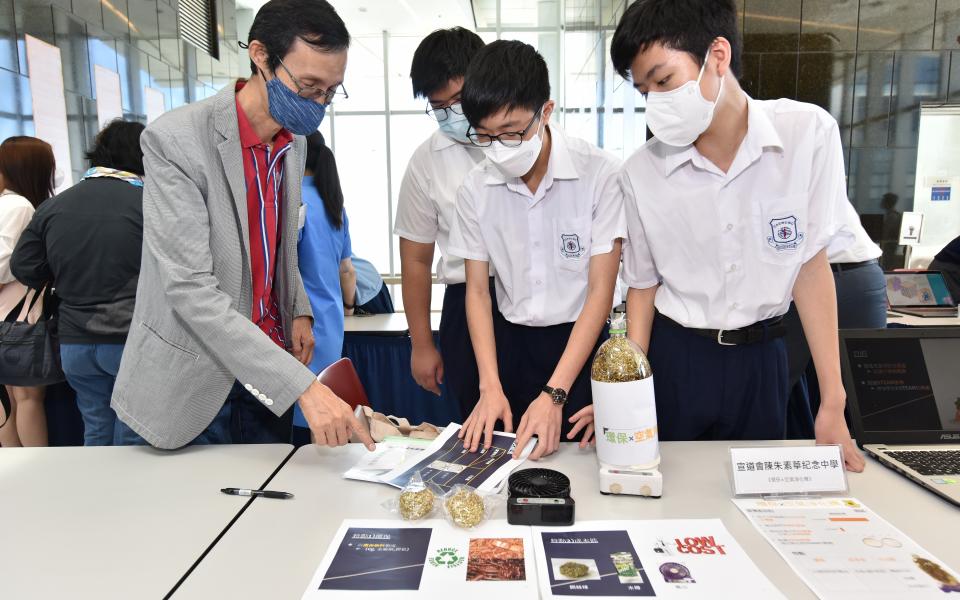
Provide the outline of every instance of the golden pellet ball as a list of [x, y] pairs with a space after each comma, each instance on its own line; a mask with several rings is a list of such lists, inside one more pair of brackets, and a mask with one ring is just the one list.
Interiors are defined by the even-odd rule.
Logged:
[[435, 497], [434, 493], [429, 489], [426, 488], [418, 491], [406, 491], [401, 493], [399, 499], [399, 510], [402, 518], [406, 520], [418, 520], [428, 516], [434, 507]]
[[476, 526], [483, 520], [484, 514], [484, 505], [483, 500], [477, 493], [464, 489], [460, 489], [446, 500], [446, 507], [449, 514], [454, 523], [459, 526], [465, 528], [471, 528]]

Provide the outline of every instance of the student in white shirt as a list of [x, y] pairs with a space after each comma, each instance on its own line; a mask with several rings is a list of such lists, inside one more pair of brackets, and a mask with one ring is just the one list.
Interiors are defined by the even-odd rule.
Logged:
[[[400, 188], [394, 232], [400, 237], [400, 248], [403, 301], [412, 343], [411, 373], [421, 387], [439, 395], [443, 383], [447, 394], [459, 402], [465, 418], [479, 397], [477, 366], [467, 328], [465, 305], [466, 288], [463, 259], [449, 253], [450, 230], [456, 218], [455, 205], [456, 191], [469, 171], [483, 159], [482, 151], [470, 143], [466, 135], [469, 126], [460, 104], [460, 94], [468, 63], [485, 44], [479, 36], [465, 28], [435, 30], [421, 42], [414, 54], [410, 72], [414, 96], [428, 101], [427, 112], [439, 126], [416, 150], [410, 160]], [[435, 244], [441, 251], [436, 265], [437, 282], [446, 284], [439, 330], [439, 351], [435, 345], [430, 319], [433, 262]]]
[[[852, 204], [846, 202], [840, 247], [828, 246], [827, 256], [834, 279], [837, 297], [839, 329], [873, 329], [886, 327], [887, 315], [886, 282], [878, 260], [883, 251], [867, 234]], [[811, 356], [796, 308], [793, 304], [784, 319], [787, 330], [786, 340], [791, 389], [787, 425], [787, 438], [792, 439], [809, 439], [815, 436], [814, 418], [820, 403], [819, 385], [811, 361]], [[855, 241], [848, 246], [848, 233], [854, 235]]]
[[[466, 258], [467, 316], [480, 374], [480, 398], [459, 434], [468, 448], [489, 447], [496, 421], [501, 421], [506, 431], [517, 430], [517, 454], [534, 434], [540, 440], [530, 458], [536, 459], [557, 450], [562, 433], [569, 440], [582, 431], [581, 446], [589, 442], [593, 434], [589, 366], [611, 306], [625, 229], [618, 181], [619, 161], [590, 144], [567, 136], [559, 127], [548, 124], [556, 103], [550, 99], [549, 75], [543, 58], [529, 44], [502, 40], [491, 43], [479, 52], [467, 71], [462, 96], [464, 112], [471, 124], [470, 140], [483, 148], [487, 160], [469, 173], [457, 195], [457, 220], [451, 235], [451, 253]], [[502, 315], [492, 315], [488, 279], [491, 267], [495, 273], [496, 301]]]
[[639, 0], [626, 10], [611, 41], [613, 67], [647, 97], [646, 120], [655, 137], [625, 162], [622, 179], [629, 234], [624, 253], [624, 279], [631, 288], [628, 295], [629, 336], [649, 351], [654, 373], [661, 439], [775, 439], [784, 437], [789, 383], [782, 317], [795, 300], [820, 381], [823, 400], [816, 419], [817, 442], [842, 444], [848, 469], [861, 471], [865, 463], [852, 442], [844, 420], [845, 394], [840, 375], [835, 288], [827, 259], [827, 245], [842, 245], [841, 223], [847, 202], [841, 144], [837, 124], [830, 115], [818, 107], [789, 100], [757, 101], [747, 97], [737, 82], [741, 59], [736, 7], [732, 0]]

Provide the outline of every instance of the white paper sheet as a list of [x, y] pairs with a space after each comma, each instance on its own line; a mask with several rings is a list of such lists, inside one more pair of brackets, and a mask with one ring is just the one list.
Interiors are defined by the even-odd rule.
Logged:
[[31, 91], [35, 136], [51, 144], [55, 158], [57, 170], [63, 175], [63, 181], [56, 191], [61, 191], [73, 185], [69, 137], [60, 49], [29, 35], [25, 35], [26, 50]]
[[527, 458], [536, 444], [536, 440], [530, 440], [524, 449], [519, 460], [512, 459], [516, 435], [495, 431], [491, 448], [485, 451], [481, 447], [476, 453], [469, 453], [457, 436], [462, 426], [451, 422], [433, 442], [423, 455], [414, 457], [385, 475], [381, 481], [402, 489], [413, 475], [419, 471], [425, 482], [430, 482], [445, 490], [451, 489], [454, 485], [463, 484], [473, 487], [480, 491], [496, 491], [509, 474]]
[[343, 522], [301, 599], [320, 600], [331, 598], [445, 598], [489, 600], [493, 599], [536, 598], [537, 590], [530, 528], [511, 526], [502, 521], [489, 521], [471, 530], [459, 529], [442, 520], [429, 520], [413, 523], [396, 520], [348, 520]]
[[94, 69], [98, 124], [98, 129], [102, 129], [110, 122], [123, 117], [120, 79], [118, 73], [95, 64]]
[[343, 474], [343, 478], [379, 483], [383, 483], [382, 477], [413, 457], [421, 457], [433, 441], [413, 438], [391, 436], [378, 443], [375, 451], [364, 453], [359, 461], [350, 469]]
[[[583, 597], [592, 599], [633, 597], [734, 599], [753, 598], [775, 599], [784, 597], [750, 559], [719, 519], [692, 519], [688, 520], [582, 521], [571, 527], [553, 528], [532, 528], [541, 599]], [[573, 576], [574, 570], [585, 568], [585, 574]]]
[[[826, 499], [785, 500], [739, 499], [733, 501], [797, 574], [819, 598], [826, 600], [891, 600], [933, 598], [945, 598], [947, 592], [960, 592], [960, 577], [944, 562], [928, 553], [910, 538], [854, 498], [830, 498]], [[948, 529], [957, 525], [944, 523]]]

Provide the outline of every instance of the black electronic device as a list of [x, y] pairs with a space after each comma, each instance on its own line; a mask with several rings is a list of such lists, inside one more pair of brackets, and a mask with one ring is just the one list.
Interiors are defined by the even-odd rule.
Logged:
[[507, 510], [509, 523], [515, 525], [542, 526], [561, 526], [574, 524], [575, 502], [570, 496], [570, 481], [564, 474], [550, 469], [532, 468], [517, 471], [510, 475], [508, 482], [509, 496]]

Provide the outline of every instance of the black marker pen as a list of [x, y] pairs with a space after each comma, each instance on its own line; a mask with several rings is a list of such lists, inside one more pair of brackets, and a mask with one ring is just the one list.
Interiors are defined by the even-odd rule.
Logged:
[[243, 496], [262, 497], [276, 499], [289, 499], [295, 497], [291, 493], [279, 491], [257, 490], [237, 488], [223, 488], [220, 492], [230, 495]]

